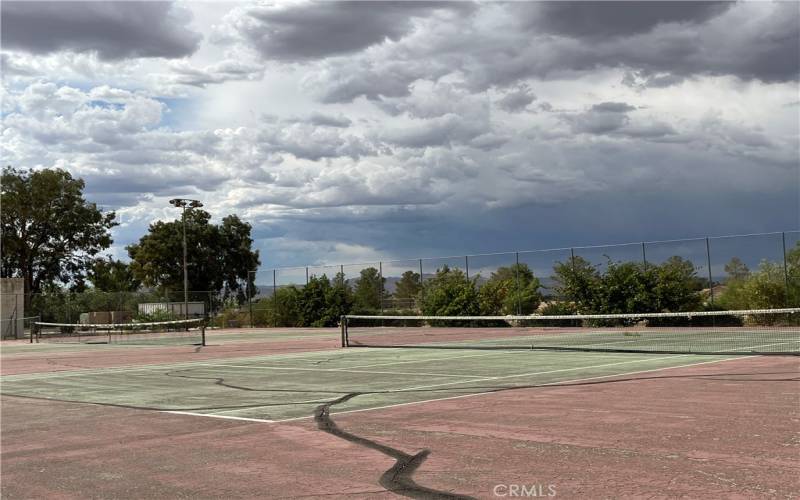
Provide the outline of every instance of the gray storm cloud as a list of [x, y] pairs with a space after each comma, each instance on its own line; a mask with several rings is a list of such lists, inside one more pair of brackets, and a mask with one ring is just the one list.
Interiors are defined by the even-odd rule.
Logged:
[[800, 225], [796, 208], [800, 202], [797, 105], [800, 14], [795, 3], [652, 2], [452, 3], [282, 3], [275, 6], [133, 2], [38, 3], [2, 2], [3, 136], [0, 155], [14, 167], [63, 167], [86, 179], [89, 196], [125, 215], [125, 224], [116, 230], [119, 245], [135, 240], [153, 219], [165, 216], [170, 196], [200, 197], [214, 214], [238, 213], [254, 224], [259, 243], [275, 264], [326, 259], [327, 253], [358, 257], [482, 251], [710, 233], [779, 230]]
[[198, 48], [202, 36], [185, 27], [189, 20], [189, 13], [170, 2], [105, 2], [83, 1], [4, 1], [0, 7], [2, 15], [2, 44], [5, 49], [21, 50], [35, 54], [41, 54], [60, 51], [95, 52], [102, 58], [114, 60], [137, 57], [154, 57], [177, 58], [190, 55]]

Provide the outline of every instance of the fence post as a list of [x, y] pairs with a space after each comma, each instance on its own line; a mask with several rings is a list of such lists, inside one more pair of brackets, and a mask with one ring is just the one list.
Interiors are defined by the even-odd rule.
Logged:
[[[423, 268], [422, 260], [423, 259], [419, 259], [419, 277], [420, 291], [418, 297], [423, 296], [424, 292]], [[416, 296], [414, 299], [414, 304], [415, 308], [421, 311], [421, 307]]]
[[570, 248], [571, 256], [571, 264], [573, 275], [576, 273], [575, 261], [575, 257], [574, 248]]
[[306, 266], [305, 268], [305, 272], [306, 284], [307, 286], [309, 282], [309, 275], [308, 266]]
[[521, 315], [521, 311], [520, 294], [521, 294], [519, 276], [519, 252], [515, 252], [515, 284], [517, 300], [516, 301], [516, 311], [517, 315]]
[[708, 271], [708, 275], [710, 291], [710, 302], [713, 307], [714, 304], [714, 288], [712, 275], [711, 264], [711, 259], [709, 238], [707, 236], [706, 239], [707, 261]]
[[249, 315], [250, 328], [254, 328], [253, 308], [252, 303], [252, 295], [250, 283], [250, 276], [253, 271], [248, 271], [246, 284]]
[[[13, 318], [14, 330], [14, 338], [17, 339], [19, 338], [19, 323], [17, 318], [19, 314], [19, 307], [18, 300], [19, 294], [15, 293], [14, 295], [15, 301]], [[23, 314], [23, 321], [24, 322], [24, 311]], [[23, 325], [23, 332], [24, 330], [24, 324]]]
[[781, 232], [782, 240], [783, 262], [784, 271], [784, 275], [786, 298], [786, 307], [790, 307], [792, 305], [790, 302], [790, 296], [789, 281], [787, 261], [786, 253], [786, 249], [785, 232]]
[[465, 256], [465, 268], [466, 278], [469, 279], [469, 261], [468, 256]]
[[645, 242], [641, 243], [642, 248], [642, 252], [643, 268], [646, 273], [647, 269], [648, 262], [647, 262]]
[[383, 312], [383, 279], [382, 266], [382, 262], [379, 262], [379, 297], [380, 309], [381, 315]]
[[273, 269], [273, 298], [276, 298], [277, 285], [276, 284], [276, 271], [277, 270]]

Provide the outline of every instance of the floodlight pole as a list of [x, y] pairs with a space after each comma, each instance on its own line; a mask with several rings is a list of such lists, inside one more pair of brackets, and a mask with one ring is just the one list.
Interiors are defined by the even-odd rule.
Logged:
[[185, 319], [189, 320], [188, 303], [188, 281], [187, 258], [186, 226], [185, 216], [186, 214], [186, 207], [185, 203], [182, 207], [182, 219], [183, 239], [182, 243], [183, 253], [183, 264], [184, 298], [184, 315]]
[[183, 252], [184, 304], [184, 318], [188, 320], [189, 318], [188, 303], [188, 278], [187, 255], [186, 226], [186, 222], [185, 218], [187, 205], [190, 208], [199, 208], [203, 206], [203, 204], [197, 200], [176, 198], [169, 201], [170, 203], [177, 208], [182, 208]]

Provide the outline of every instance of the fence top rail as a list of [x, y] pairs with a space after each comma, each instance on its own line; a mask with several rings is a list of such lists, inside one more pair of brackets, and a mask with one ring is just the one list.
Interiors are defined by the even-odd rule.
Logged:
[[[460, 255], [425, 257], [384, 260], [377, 260], [369, 262], [334, 264], [312, 264], [305, 266], [297, 266], [279, 267], [268, 269], [261, 272], [314, 268], [349, 266], [359, 266], [372, 265], [381, 263], [386, 264], [451, 259], [463, 259], [467, 257], [481, 257], [505, 255], [512, 255], [518, 253], [540, 253], [560, 251], [606, 248], [629, 246], [687, 242], [748, 237], [755, 237], [775, 235], [800, 233], [800, 228], [791, 230], [755, 233], [694, 237], [673, 239], [591, 245], [578, 245], [556, 248], [540, 249], [518, 250]], [[260, 272], [256, 270], [250, 272]]]
[[504, 321], [511, 320], [517, 320], [521, 321], [543, 319], [549, 320], [576, 319], [616, 319], [639, 318], [687, 318], [711, 316], [751, 315], [766, 314], [791, 314], [800, 313], [800, 308], [784, 308], [780, 309], [763, 309], [719, 311], [672, 312], [664, 313], [637, 313], [603, 314], [550, 315], [543, 315], [539, 314], [527, 315], [483, 316], [432, 316], [428, 315], [412, 316], [366, 315], [343, 315], [342, 319], [412, 320], [424, 320], [463, 321], [496, 320]]

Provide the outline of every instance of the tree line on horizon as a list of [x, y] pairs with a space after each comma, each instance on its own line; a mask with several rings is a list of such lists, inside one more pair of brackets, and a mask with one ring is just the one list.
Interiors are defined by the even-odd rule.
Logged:
[[[651, 312], [688, 312], [714, 310], [770, 309], [800, 306], [800, 243], [788, 251], [785, 273], [782, 265], [765, 260], [753, 272], [735, 256], [725, 267], [727, 276], [715, 301], [711, 301], [708, 279], [699, 277], [693, 263], [676, 255], [659, 264], [608, 261], [604, 269], [579, 256], [554, 264], [552, 278], [554, 285], [551, 293], [546, 295], [540, 281], [525, 263], [496, 268], [484, 282], [480, 275], [469, 277], [462, 270], [445, 266], [423, 281], [419, 273], [411, 271], [404, 272], [391, 295], [385, 289], [386, 280], [374, 266], [362, 269], [358, 279], [348, 280], [339, 272], [331, 279], [326, 275], [312, 275], [305, 286], [289, 285], [276, 289], [271, 297], [260, 299], [252, 321], [259, 326], [313, 327], [336, 326], [343, 314], [373, 315], [386, 314], [440, 316], [495, 316], [518, 315], [631, 314]], [[384, 307], [385, 302], [413, 303], [412, 307]]]
[[[88, 307], [106, 307], [107, 311], [119, 306], [110, 299], [104, 300], [99, 292], [125, 292], [150, 291], [154, 297], [167, 296], [183, 291], [183, 216], [171, 221], [157, 221], [149, 225], [148, 231], [135, 243], [126, 247], [129, 263], [101, 254], [113, 244], [110, 230], [119, 225], [115, 213], [105, 211], [83, 197], [85, 182], [62, 169], [19, 170], [7, 165], [2, 172], [0, 226], [2, 230], [2, 257], [0, 267], [3, 277], [23, 278], [25, 309], [53, 307], [53, 297], [68, 292], [82, 296]], [[251, 225], [235, 215], [228, 215], [217, 224], [211, 222], [211, 215], [204, 210], [188, 209], [185, 216], [187, 246], [189, 255], [188, 276], [189, 289], [209, 291], [223, 298], [241, 301], [256, 290], [251, 271], [260, 265], [259, 251], [252, 248]]]

